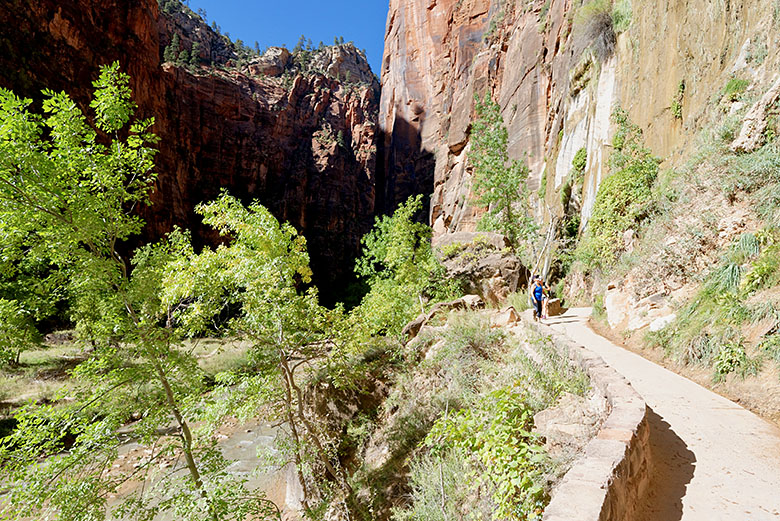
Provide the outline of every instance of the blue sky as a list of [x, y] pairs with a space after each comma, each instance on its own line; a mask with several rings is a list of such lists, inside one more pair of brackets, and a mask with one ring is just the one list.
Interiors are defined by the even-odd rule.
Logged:
[[380, 75], [384, 33], [389, 0], [337, 0], [333, 1], [311, 0], [278, 1], [262, 0], [189, 0], [188, 4], [192, 10], [205, 9], [209, 25], [215, 20], [223, 32], [228, 32], [233, 40], [239, 38], [251, 47], [256, 40], [261, 47], [286, 45], [289, 49], [293, 48], [302, 34], [311, 39], [315, 47], [321, 41], [332, 45], [335, 36], [343, 36], [345, 41], [353, 41], [357, 47], [366, 50], [369, 63], [375, 74]]

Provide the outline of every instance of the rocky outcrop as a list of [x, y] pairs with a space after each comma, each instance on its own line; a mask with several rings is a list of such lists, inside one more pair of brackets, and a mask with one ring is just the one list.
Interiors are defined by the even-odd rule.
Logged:
[[510, 251], [503, 236], [493, 233], [459, 232], [437, 236], [434, 240], [434, 245], [447, 271], [447, 276], [459, 282], [466, 293], [479, 295], [487, 302], [494, 305], [501, 304], [508, 296], [526, 283], [530, 273], [517, 256]]
[[191, 52], [193, 48], [193, 44], [197, 42], [199, 49], [197, 53], [199, 63], [225, 66], [238, 60], [237, 48], [230, 39], [217, 33], [204, 23], [202, 19], [188, 8], [183, 7], [174, 0], [164, 2], [165, 6], [162, 6], [162, 12], [158, 19], [159, 35], [159, 43], [161, 51], [166, 47], [170, 45], [174, 34], [179, 36], [179, 46], [177, 50]]
[[[236, 70], [206, 76], [193, 74], [184, 69], [166, 65], [162, 67], [166, 97], [155, 112], [167, 115], [154, 127], [166, 143], [176, 143], [172, 148], [161, 152], [158, 163], [162, 176], [153, 196], [155, 204], [147, 218], [154, 236], [177, 224], [187, 223], [203, 239], [216, 240], [192, 218], [192, 208], [200, 201], [213, 198], [223, 186], [245, 200], [257, 198], [279, 218], [290, 222], [306, 235], [317, 284], [327, 293], [351, 267], [352, 259], [357, 255], [360, 237], [371, 227], [374, 208], [373, 183], [376, 96], [371, 86], [346, 87], [337, 80], [319, 74], [282, 77], [253, 77]], [[158, 208], [164, 211], [163, 215], [154, 212]]]
[[433, 305], [429, 312], [420, 314], [402, 329], [402, 336], [408, 340], [411, 340], [417, 336], [421, 329], [427, 325], [433, 317], [440, 313], [445, 313], [454, 310], [475, 310], [484, 308], [485, 304], [479, 296], [469, 294], [452, 301], [444, 302], [440, 302]]
[[739, 135], [731, 146], [732, 150], [736, 152], [753, 152], [766, 142], [766, 137], [765, 133], [767, 129], [769, 114], [772, 108], [780, 97], [780, 77], [777, 77], [772, 86], [753, 106], [746, 115]]
[[320, 71], [329, 76], [348, 83], [357, 83], [373, 85], [377, 84], [376, 77], [370, 68], [363, 52], [350, 44], [343, 45], [327, 46], [313, 53], [310, 65], [312, 69]]
[[257, 76], [267, 75], [268, 76], [280, 76], [287, 69], [290, 64], [292, 59], [292, 55], [286, 48], [280, 47], [272, 47], [262, 55], [251, 61], [248, 67], [250, 74]]
[[[154, 131], [161, 139], [156, 162], [159, 175], [152, 198], [153, 205], [141, 211], [146, 221], [143, 240], [154, 240], [176, 225], [192, 229], [196, 243], [214, 242], [217, 238], [202, 226], [192, 210], [197, 203], [215, 197], [223, 187], [246, 201], [257, 199], [281, 219], [288, 220], [307, 237], [316, 282], [326, 294], [343, 288], [359, 246], [360, 237], [371, 227], [374, 211], [374, 173], [376, 156], [376, 116], [378, 109], [378, 86], [361, 52], [347, 44], [311, 52], [317, 67], [301, 67], [283, 50], [272, 49], [253, 63], [239, 63], [235, 46], [188, 12], [160, 13], [156, 0], [74, 0], [69, 2], [14, 0], [0, 5], [0, 21], [5, 29], [0, 37], [0, 85], [37, 100], [43, 87], [68, 92], [80, 106], [87, 108], [99, 65], [117, 60], [130, 75], [140, 117], [155, 117]], [[200, 43], [199, 65], [182, 67], [160, 62], [174, 32], [179, 35], [181, 49], [191, 50], [193, 42]]]

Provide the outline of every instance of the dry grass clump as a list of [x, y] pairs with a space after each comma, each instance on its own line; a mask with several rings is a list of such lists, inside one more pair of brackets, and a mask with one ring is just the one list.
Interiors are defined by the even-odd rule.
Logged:
[[612, 14], [612, 2], [608, 0], [594, 0], [580, 7], [575, 16], [575, 30], [574, 35], [576, 48], [586, 49], [590, 48], [599, 62], [603, 62], [614, 54], [617, 39]]

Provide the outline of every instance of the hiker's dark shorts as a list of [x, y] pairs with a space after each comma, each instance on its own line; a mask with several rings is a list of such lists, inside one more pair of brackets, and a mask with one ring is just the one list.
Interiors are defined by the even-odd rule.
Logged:
[[532, 298], [535, 310], [535, 313], [537, 317], [541, 317], [542, 315], [542, 301], [535, 298]]

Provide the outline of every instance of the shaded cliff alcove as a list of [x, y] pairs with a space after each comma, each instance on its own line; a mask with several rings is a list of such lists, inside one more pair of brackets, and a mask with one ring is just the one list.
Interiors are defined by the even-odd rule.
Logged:
[[383, 129], [379, 131], [376, 173], [376, 215], [392, 214], [395, 209], [410, 197], [419, 194], [423, 195], [423, 208], [418, 220], [427, 223], [430, 210], [430, 198], [434, 190], [435, 156], [433, 152], [423, 147], [421, 135], [417, 126], [409, 122], [396, 113], [391, 133]]

